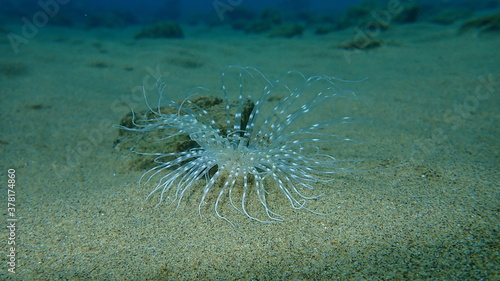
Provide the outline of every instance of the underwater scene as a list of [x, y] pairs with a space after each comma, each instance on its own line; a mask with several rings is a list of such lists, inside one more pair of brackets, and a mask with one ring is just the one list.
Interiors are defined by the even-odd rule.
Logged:
[[3, 224], [1, 280], [500, 280], [500, 125], [500, 0], [361, 0], [357, 1], [283, 0], [159, 0], [153, 1], [3, 0], [0, 9], [0, 172]]

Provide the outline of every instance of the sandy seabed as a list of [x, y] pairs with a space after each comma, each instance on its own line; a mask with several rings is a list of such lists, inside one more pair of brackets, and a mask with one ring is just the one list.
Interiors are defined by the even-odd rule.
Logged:
[[[283, 39], [241, 34], [230, 30], [196, 28], [186, 29], [186, 38], [173, 40], [133, 40], [136, 29], [82, 31], [46, 26], [15, 55], [5, 35], [0, 40], [1, 186], [7, 185], [8, 169], [15, 169], [16, 185], [15, 274], [8, 272], [8, 229], [4, 230], [1, 279], [44, 280], [70, 279], [125, 280], [237, 279], [250, 280], [320, 280], [343, 279], [370, 280], [402, 279], [465, 280], [498, 280], [500, 276], [499, 246], [500, 236], [499, 147], [500, 35], [493, 33], [469, 33], [457, 35], [457, 27], [422, 24], [395, 26], [380, 35], [384, 46], [366, 51], [347, 51], [337, 47], [338, 43], [352, 38], [354, 33], [350, 30], [319, 36], [306, 32], [301, 38]], [[373, 121], [373, 129], [361, 133], [374, 147], [360, 151], [347, 149], [343, 154], [367, 159], [382, 171], [339, 173], [329, 185], [317, 185], [318, 192], [325, 193], [314, 205], [328, 215], [318, 215], [302, 210], [293, 210], [284, 197], [268, 203], [286, 218], [284, 222], [265, 224], [253, 221], [234, 211], [231, 216], [234, 227], [215, 216], [211, 205], [202, 208], [202, 218], [198, 214], [199, 190], [193, 190], [176, 213], [163, 204], [155, 208], [157, 198], [144, 200], [154, 185], [137, 185], [143, 171], [131, 167], [130, 152], [113, 149], [119, 131], [112, 127], [132, 108], [145, 109], [140, 89], [151, 87], [158, 76], [167, 84], [166, 90], [172, 99], [182, 99], [186, 89], [196, 86], [208, 87], [216, 95], [220, 86], [220, 72], [230, 64], [254, 66], [270, 77], [276, 77], [293, 68], [307, 75], [326, 74], [353, 80], [368, 80], [347, 84], [368, 106], [357, 110], [358, 115]], [[4, 188], [3, 211], [7, 214], [7, 192]], [[21, 26], [10, 26], [11, 31], [20, 30]]]

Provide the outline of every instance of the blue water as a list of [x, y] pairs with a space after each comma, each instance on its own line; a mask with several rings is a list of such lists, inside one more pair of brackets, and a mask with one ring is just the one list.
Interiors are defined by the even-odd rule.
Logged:
[[[0, 24], [13, 23], [20, 23], [23, 16], [30, 18], [44, 5], [51, 8], [56, 1], [59, 10], [57, 14], [59, 20], [64, 19], [64, 23], [72, 26], [85, 25], [90, 16], [113, 18], [109, 15], [120, 17], [125, 24], [144, 24], [168, 20], [175, 20], [181, 23], [205, 23], [207, 18], [217, 16], [217, 9], [222, 12], [247, 11], [252, 11], [255, 15], [265, 9], [271, 9], [287, 15], [291, 20], [305, 13], [313, 14], [317, 16], [335, 16], [340, 14], [352, 5], [365, 5], [370, 2], [388, 3], [391, 1], [381, 0], [366, 1], [356, 0], [332, 0], [328, 1], [316, 0], [194, 0], [187, 1], [177, 0], [156, 0], [134, 1], [108, 0], [104, 1], [96, 0], [41, 0], [37, 1], [25, 0], [4, 0], [0, 9]], [[455, 0], [441, 0], [437, 1], [427, 0], [418, 1], [414, 0], [390, 0], [407, 4], [418, 4], [422, 6], [422, 14], [427, 10], [445, 9], [451, 7], [479, 11], [484, 10], [499, 9], [500, 3], [493, 1]], [[59, 21], [53, 20], [55, 24], [61, 25]]]

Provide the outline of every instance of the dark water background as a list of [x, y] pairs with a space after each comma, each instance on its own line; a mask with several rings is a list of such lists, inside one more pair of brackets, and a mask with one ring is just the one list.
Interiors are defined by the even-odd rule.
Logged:
[[[42, 0], [38, 1], [28, 0], [4, 0], [0, 9], [0, 24], [22, 23], [22, 17], [31, 18], [43, 5], [50, 7], [56, 1], [60, 10], [55, 17], [51, 19], [49, 24], [71, 26], [98, 27], [98, 26], [111, 27], [151, 23], [168, 20], [174, 20], [181, 23], [196, 24], [205, 24], [216, 25], [221, 23], [213, 19], [217, 17], [216, 9], [220, 9], [239, 13], [232, 13], [233, 18], [249, 17], [256, 16], [264, 10], [277, 10], [284, 14], [285, 19], [293, 21], [311, 21], [311, 15], [318, 16], [335, 17], [353, 5], [366, 6], [373, 2], [383, 3], [388, 1], [377, 0], [369, 1], [352, 0], [348, 1], [334, 0], [327, 1], [317, 0], [260, 0], [256, 1], [242, 0], [194, 0], [190, 1], [170, 0], [128, 1], [112, 0], [102, 1], [96, 0]], [[416, 4], [420, 6], [420, 14], [436, 12], [446, 9], [464, 9], [477, 12], [485, 12], [496, 9], [500, 6], [499, 1], [495, 0], [484, 0], [480, 1], [468, 0], [442, 0], [438, 1], [426, 0], [419, 1], [411, 0], [398, 1], [404, 4]]]

